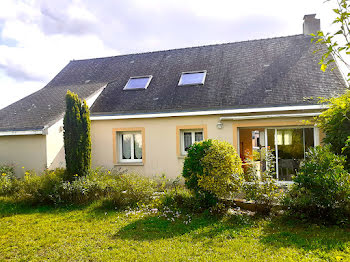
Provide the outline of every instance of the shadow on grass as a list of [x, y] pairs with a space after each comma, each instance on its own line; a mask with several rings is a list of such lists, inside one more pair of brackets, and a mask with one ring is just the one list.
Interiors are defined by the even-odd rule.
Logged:
[[267, 225], [263, 228], [263, 236], [260, 241], [266, 245], [271, 245], [277, 248], [294, 247], [308, 251], [320, 250], [324, 252], [335, 250], [343, 251], [350, 249], [350, 228], [347, 228], [335, 226], [320, 226], [308, 224], [303, 224], [297, 221], [289, 221], [284, 217], [280, 218], [274, 219]]
[[187, 219], [176, 218], [174, 222], [168, 220], [163, 217], [159, 217], [155, 215], [152, 215], [145, 217], [127, 225], [119, 230], [114, 236], [114, 238], [137, 240], [153, 240], [171, 238], [190, 233], [193, 239], [212, 238], [222, 234], [226, 231], [234, 229], [236, 232], [248, 227], [252, 226], [252, 221], [243, 219], [242, 216], [232, 216], [230, 220], [222, 221], [222, 219], [213, 216], [203, 215], [193, 215], [191, 218], [191, 222], [186, 224]]
[[0, 198], [0, 218], [3, 217], [7, 217], [19, 214], [24, 214], [47, 213], [60, 213], [73, 211], [77, 210], [81, 210], [86, 208], [86, 206], [77, 206], [72, 205], [68, 206], [68, 205], [63, 206], [37, 205], [33, 205], [27, 202], [23, 201], [15, 201], [9, 198]]

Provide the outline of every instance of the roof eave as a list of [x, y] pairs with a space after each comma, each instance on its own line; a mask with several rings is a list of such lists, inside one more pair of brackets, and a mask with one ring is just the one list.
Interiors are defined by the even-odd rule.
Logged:
[[232, 114], [251, 113], [273, 112], [284, 111], [289, 111], [312, 110], [322, 110], [328, 108], [328, 105], [322, 105], [319, 104], [315, 105], [307, 105], [285, 106], [266, 107], [258, 108], [248, 108], [217, 110], [200, 111], [180, 112], [153, 113], [135, 114], [101, 114], [95, 113], [90, 116], [90, 120], [116, 120], [120, 119], [155, 118], [171, 117], [182, 116], [191, 116], [214, 115]]
[[48, 133], [48, 128], [46, 127], [39, 129], [31, 129], [13, 130], [6, 130], [0, 131], [0, 136], [11, 136], [28, 135], [47, 135]]

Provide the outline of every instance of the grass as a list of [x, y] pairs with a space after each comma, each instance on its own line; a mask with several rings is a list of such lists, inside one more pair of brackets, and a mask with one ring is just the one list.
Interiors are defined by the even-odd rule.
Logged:
[[33, 208], [9, 202], [5, 199], [0, 199], [0, 261], [41, 261], [45, 260], [56, 261], [106, 261], [110, 260], [121, 261], [271, 261], [350, 261], [350, 230], [346, 228], [332, 227], [319, 227], [315, 225], [302, 225], [287, 223], [278, 219], [254, 219], [239, 215], [234, 215], [217, 218], [207, 215], [191, 215], [191, 223], [185, 224], [189, 217], [184, 215], [171, 221], [150, 212], [136, 211], [119, 211], [101, 208], [100, 202], [83, 207], [52, 208], [48, 207]]

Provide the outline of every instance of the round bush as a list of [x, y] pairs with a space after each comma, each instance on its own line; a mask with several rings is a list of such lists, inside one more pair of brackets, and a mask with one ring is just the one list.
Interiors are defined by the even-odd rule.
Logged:
[[294, 184], [285, 200], [285, 203], [293, 213], [303, 218], [311, 220], [317, 219], [329, 223], [340, 223], [348, 218], [350, 214], [350, 181], [349, 173], [344, 169], [345, 161], [345, 157], [332, 153], [329, 145], [322, 147], [311, 148], [307, 154], [305, 160], [301, 163], [300, 170], [294, 178]]
[[243, 181], [243, 176], [242, 163], [234, 147], [227, 142], [215, 140], [206, 140], [192, 145], [188, 151], [188, 154], [184, 161], [183, 176], [185, 179], [185, 183], [188, 188], [194, 191], [197, 196], [207, 199], [209, 203], [207, 204], [215, 204], [219, 198], [229, 197], [233, 193], [238, 191]]

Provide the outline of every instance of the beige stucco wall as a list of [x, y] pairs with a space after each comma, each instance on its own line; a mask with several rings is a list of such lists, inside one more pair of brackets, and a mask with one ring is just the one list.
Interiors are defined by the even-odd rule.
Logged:
[[18, 135], [14, 136], [0, 136], [0, 164], [9, 164], [14, 165], [16, 174], [18, 176], [23, 176], [25, 170], [34, 170], [38, 172], [42, 171], [46, 166], [46, 137], [42, 135], [23, 135], [19, 136]]
[[[220, 116], [218, 115], [211, 116], [172, 117], [164, 118], [134, 119], [120, 120], [93, 120], [91, 127], [92, 149], [92, 163], [94, 167], [101, 166], [108, 168], [120, 168], [125, 169], [131, 172], [136, 172], [148, 176], [159, 175], [164, 173], [167, 177], [174, 178], [180, 175], [182, 170], [183, 158], [177, 155], [177, 134], [176, 130], [178, 126], [184, 126], [207, 125], [208, 138], [225, 140], [237, 147], [237, 131], [240, 126], [258, 126], [262, 127], [269, 126], [291, 126], [304, 125], [300, 119], [275, 119], [240, 121], [223, 121], [224, 125], [222, 129], [217, 128]], [[144, 128], [145, 136], [145, 160], [143, 165], [139, 165], [113, 164], [113, 129], [122, 128], [140, 128]]]

